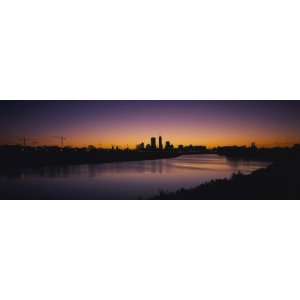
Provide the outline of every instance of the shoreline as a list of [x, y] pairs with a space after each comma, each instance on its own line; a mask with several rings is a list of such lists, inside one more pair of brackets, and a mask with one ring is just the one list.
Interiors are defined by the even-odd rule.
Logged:
[[298, 175], [298, 171], [300, 167], [300, 157], [291, 157], [280, 161], [275, 161], [269, 166], [252, 172], [252, 173], [245, 175], [241, 173], [232, 174], [231, 178], [227, 179], [216, 179], [199, 185], [189, 189], [181, 188], [174, 192], [162, 192], [151, 199], [156, 200], [234, 200], [261, 200], [284, 199], [300, 199], [300, 180]]
[[[230, 178], [224, 178], [214, 179], [200, 184], [190, 188], [180, 188], [180, 181], [177, 182], [178, 186], [177, 190], [173, 192], [169, 192], [162, 187], [162, 193], [146, 196], [140, 195], [138, 199], [171, 200], [208, 199], [212, 200], [233, 199], [300, 199], [300, 180], [298, 173], [300, 166], [300, 152], [289, 152], [289, 155], [273, 160], [269, 159], [270, 165], [258, 169], [249, 174], [236, 173], [232, 174]], [[3, 164], [1, 164], [0, 175], [14, 176], [26, 169], [38, 169], [44, 167], [50, 167], [59, 168], [68, 165], [93, 164], [152, 160], [167, 159], [175, 158], [182, 155], [187, 155], [184, 153], [158, 153], [150, 152], [146, 153], [132, 152], [117, 152], [111, 153], [107, 152], [106, 155], [98, 153], [88, 153], [86, 157], [81, 157], [80, 161], [77, 156], [75, 161], [70, 161], [71, 158], [75, 159], [74, 155], [68, 156], [68, 161], [64, 160], [60, 161], [56, 159], [46, 163], [44, 153], [43, 154], [43, 161], [27, 161], [23, 158], [28, 157], [28, 153], [24, 155], [18, 160], [24, 163], [17, 165], [18, 161], [12, 162], [6, 159], [6, 164], [10, 168], [3, 168]], [[253, 158], [240, 156], [234, 156], [234, 157], [212, 153], [230, 160], [247, 160], [258, 161], [257, 157]], [[57, 155], [60, 159], [65, 158], [68, 154], [59, 152]], [[35, 159], [38, 157], [34, 155]], [[2, 163], [4, 161], [2, 156]], [[52, 152], [51, 158], [53, 158]]]
[[91, 164], [99, 164], [121, 162], [142, 161], [174, 158], [183, 155], [178, 153], [162, 152], [112, 152], [75, 154], [73, 153], [58, 152], [56, 153], [52, 153], [48, 155], [44, 153], [24, 153], [0, 157], [0, 162], [1, 166], [0, 173], [2, 172], [18, 170], [25, 168], [33, 168], [57, 166]]

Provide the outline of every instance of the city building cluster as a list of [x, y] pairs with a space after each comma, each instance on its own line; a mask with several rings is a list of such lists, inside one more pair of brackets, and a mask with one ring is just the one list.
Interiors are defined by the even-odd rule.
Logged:
[[151, 137], [150, 139], [150, 143], [146, 144], [143, 142], [137, 145], [136, 148], [137, 151], [167, 151], [171, 152], [172, 151], [176, 151], [181, 153], [188, 152], [202, 152], [207, 150], [206, 146], [195, 146], [191, 145], [187, 146], [182, 145], [178, 145], [178, 147], [174, 147], [174, 146], [170, 141], [166, 141], [164, 146], [163, 144], [163, 140], [161, 136], [160, 135], [158, 139], [158, 143], [157, 145], [156, 138], [157, 137]]
[[141, 151], [170, 151], [174, 149], [174, 146], [169, 142], [171, 141], [166, 141], [165, 146], [163, 146], [162, 136], [159, 136], [158, 142], [158, 146], [156, 142], [156, 137], [151, 137], [150, 142], [150, 143], [145, 145], [145, 143], [143, 142], [137, 145], [136, 150]]

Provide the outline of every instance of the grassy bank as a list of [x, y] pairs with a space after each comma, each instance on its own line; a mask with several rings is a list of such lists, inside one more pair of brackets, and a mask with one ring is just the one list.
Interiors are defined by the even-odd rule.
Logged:
[[294, 153], [290, 154], [290, 155], [280, 160], [274, 161], [269, 167], [255, 171], [249, 175], [235, 174], [229, 179], [223, 179], [213, 180], [207, 183], [202, 184], [192, 189], [181, 189], [173, 193], [162, 192], [153, 199], [300, 199], [300, 178], [299, 174], [300, 166], [300, 157]]

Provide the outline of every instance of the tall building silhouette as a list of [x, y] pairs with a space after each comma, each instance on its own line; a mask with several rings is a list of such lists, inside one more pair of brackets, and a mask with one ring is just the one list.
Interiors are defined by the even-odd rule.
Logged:
[[151, 147], [152, 149], [156, 149], [156, 138], [155, 137], [151, 137]]
[[162, 137], [160, 135], [159, 137], [159, 150], [162, 151], [163, 149]]
[[165, 149], [168, 150], [170, 150], [170, 145], [171, 147], [170, 141], [166, 141]]

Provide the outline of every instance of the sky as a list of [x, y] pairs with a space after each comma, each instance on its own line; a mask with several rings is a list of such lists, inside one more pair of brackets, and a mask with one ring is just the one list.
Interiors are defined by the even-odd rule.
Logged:
[[11, 101], [0, 101], [0, 144], [11, 144], [22, 143], [21, 138], [27, 137], [27, 144], [48, 145], [59, 145], [61, 141], [53, 136], [66, 136], [65, 145], [74, 146], [83, 146], [94, 145], [98, 147], [106, 147], [117, 146], [134, 148], [139, 142], [150, 143], [150, 137], [157, 137], [161, 135], [164, 143], [168, 140], [176, 146], [180, 144], [205, 145], [209, 147], [229, 145], [250, 145], [253, 141], [259, 146], [267, 147], [292, 145], [300, 142], [300, 101], [177, 101], [81, 101]]

